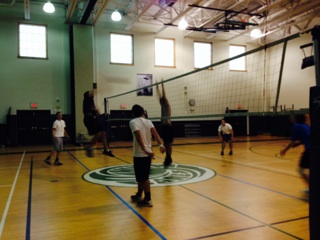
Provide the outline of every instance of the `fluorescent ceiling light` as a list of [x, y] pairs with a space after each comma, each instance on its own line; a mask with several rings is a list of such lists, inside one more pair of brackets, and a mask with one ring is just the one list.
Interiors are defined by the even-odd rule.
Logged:
[[253, 38], [257, 38], [261, 36], [262, 34], [260, 30], [261, 29], [253, 29], [251, 32], [250, 36]]
[[182, 18], [178, 25], [178, 28], [181, 30], [185, 30], [188, 26], [188, 24], [186, 20], [185, 19], [184, 17], [183, 20]]
[[113, 21], [120, 21], [122, 18], [120, 12], [119, 13], [118, 9], [117, 9], [112, 13], [111, 18]]
[[43, 9], [46, 13], [51, 13], [55, 12], [55, 8], [53, 4], [49, 1], [48, 2], [44, 4]]

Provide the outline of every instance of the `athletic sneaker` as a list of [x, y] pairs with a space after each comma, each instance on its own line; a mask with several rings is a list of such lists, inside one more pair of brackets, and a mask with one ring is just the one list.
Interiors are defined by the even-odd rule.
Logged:
[[221, 155], [223, 156], [224, 155], [224, 151], [221, 151]]
[[232, 155], [233, 153], [233, 151], [231, 151], [230, 150], [229, 155]]
[[131, 201], [134, 202], [139, 202], [143, 201], [143, 198], [136, 195], [132, 195], [131, 197]]
[[301, 191], [304, 192], [302, 193], [309, 194], [309, 189], [305, 189]]
[[166, 170], [168, 168], [173, 164], [169, 163], [170, 164], [165, 163], [163, 165]]
[[56, 161], [55, 160], [54, 165], [59, 166], [63, 165], [60, 161]]
[[94, 157], [93, 150], [92, 148], [87, 148], [85, 149], [86, 155], [86, 156], [91, 158]]
[[165, 160], [163, 164], [164, 164], [164, 168], [168, 168], [171, 164], [172, 166], [172, 158], [167, 156], [166, 156]]
[[50, 159], [45, 159], [44, 162], [49, 165], [51, 165], [51, 163]]
[[309, 201], [309, 189], [305, 189], [301, 191], [304, 193], [304, 199], [305, 201]]
[[107, 150], [109, 151], [104, 151], [103, 154], [106, 155], [107, 155], [111, 157], [115, 157], [115, 155], [113, 155], [113, 152], [112, 154], [111, 150]]
[[152, 201], [150, 201], [152, 200], [148, 201], [144, 199], [144, 200], [141, 201], [136, 204], [140, 207], [152, 207], [153, 205], [152, 206]]

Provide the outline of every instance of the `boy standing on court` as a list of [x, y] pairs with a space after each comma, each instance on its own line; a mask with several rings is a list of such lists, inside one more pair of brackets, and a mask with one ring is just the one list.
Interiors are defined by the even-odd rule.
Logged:
[[51, 157], [55, 154], [56, 154], [56, 158], [54, 162], [54, 165], [61, 166], [59, 165], [63, 165], [60, 161], [59, 159], [61, 151], [65, 150], [64, 149], [63, 143], [65, 135], [68, 138], [70, 138], [68, 134], [65, 129], [66, 127], [65, 121], [63, 120], [62, 119], [62, 114], [61, 112], [57, 112], [56, 115], [57, 119], [54, 121], [52, 129], [53, 145], [54, 143], [53, 149], [49, 155], [44, 161], [46, 164], [51, 165]]
[[222, 119], [221, 122], [221, 124], [218, 129], [218, 133], [219, 137], [222, 142], [221, 149], [221, 155], [224, 155], [224, 150], [227, 142], [228, 144], [229, 142], [229, 146], [230, 152], [229, 150], [229, 155], [232, 155], [233, 153], [233, 143], [232, 141], [234, 137], [234, 133], [232, 127], [229, 123], [226, 123], [225, 119]]
[[[135, 195], [131, 196], [132, 202], [137, 202], [138, 206], [145, 207], [152, 207], [150, 183], [149, 177], [152, 159], [155, 155], [152, 151], [151, 133], [155, 138], [155, 139], [159, 145], [161, 154], [165, 152], [165, 149], [157, 132], [152, 122], [144, 117], [144, 109], [139, 105], [134, 105], [132, 108], [132, 113], [134, 117], [129, 123], [133, 136], [133, 163], [136, 181], [138, 182], [138, 191]], [[141, 197], [144, 192], [144, 198]]]

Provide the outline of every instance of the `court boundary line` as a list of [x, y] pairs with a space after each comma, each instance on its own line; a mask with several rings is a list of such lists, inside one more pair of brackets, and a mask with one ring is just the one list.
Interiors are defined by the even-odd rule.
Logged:
[[32, 189], [33, 171], [33, 156], [31, 157], [30, 168], [29, 184], [28, 195], [27, 211], [26, 222], [26, 240], [30, 240], [31, 226], [31, 215], [32, 195]]
[[[180, 187], [181, 187], [187, 190], [205, 198], [213, 202], [230, 210], [248, 218], [263, 225], [267, 227], [269, 227], [275, 230], [284, 234], [292, 237], [299, 240], [304, 240], [292, 234], [277, 228], [273, 226], [255, 218], [249, 215], [237, 210], [222, 203], [204, 195], [193, 190], [187, 187], [181, 185]], [[195, 239], [197, 239], [196, 237]]]
[[[142, 221], [161, 239], [164, 240], [168, 239], [162, 235], [154, 226], [150, 223], [140, 214], [131, 206], [122, 198], [112, 189], [108, 186], [104, 186], [107, 189], [117, 198], [130, 210]], [[65, 151], [68, 152], [72, 157], [72, 158], [82, 165], [86, 170], [90, 171], [90, 169], [78, 159], [71, 153], [69, 151]], [[114, 158], [116, 158], [122, 161], [124, 161], [123, 160], [117, 157]], [[102, 186], [104, 185], [100, 185]]]
[[[221, 235], [233, 232], [242, 231], [244, 231], [252, 228], [267, 227], [299, 240], [303, 240], [302, 239], [292, 234], [282, 230], [272, 225], [276, 225], [274, 224], [268, 224], [251, 216], [244, 213], [224, 204], [217, 201], [209, 197], [199, 193], [183, 185], [178, 185], [178, 187], [181, 187], [194, 193], [205, 198], [218, 204], [228, 209], [246, 217], [251, 219], [252, 220], [261, 224], [263, 225], [259, 226], [258, 226], [241, 229], [236, 230], [228, 232], [219, 233], [211, 235], [204, 236], [199, 238], [192, 238], [195, 239], [200, 239], [214, 236]], [[144, 218], [133, 208], [113, 190], [109, 186], [105, 186], [108, 190], [133, 212], [149, 227], [157, 234], [158, 231]], [[231, 179], [235, 181], [241, 182], [252, 186], [270, 191], [276, 193], [286, 196], [287, 196], [300, 200], [302, 199], [293, 196], [276, 191], [271, 190], [258, 185], [251, 184], [244, 181], [239, 180], [224, 176], [224, 175], [217, 174], [217, 176], [219, 176]], [[78, 161], [89, 171], [91, 171], [84, 164], [72, 155], [72, 153], [69, 153], [74, 159]], [[116, 158], [122, 161], [123, 160], [117, 157]], [[163, 238], [161, 239], [165, 239], [167, 238]]]
[[11, 203], [14, 191], [17, 183], [18, 177], [19, 176], [21, 167], [24, 160], [25, 155], [25, 151], [24, 151], [20, 161], [19, 167], [18, 167], [15, 178], [14, 177], [14, 182], [13, 182], [11, 190], [7, 201], [6, 206], [3, 213], [0, 224], [0, 240], [1, 238], [1, 237], [5, 223]]
[[[255, 169], [269, 172], [273, 173], [297, 178], [298, 176], [293, 175], [284, 173], [285, 172], [277, 171], [271, 171], [271, 169], [261, 168], [255, 165], [251, 164], [250, 165], [242, 164], [241, 164], [236, 161], [235, 163], [234, 161], [230, 162], [224, 161], [219, 159], [213, 158], [213, 160], [226, 163], [232, 164]], [[243, 183], [248, 184], [252, 186], [257, 186], [255, 187], [260, 188], [273, 192], [290, 197], [296, 199], [300, 200], [305, 201], [305, 199], [283, 193], [266, 188], [265, 188], [261, 186], [248, 183], [244, 181], [238, 180], [234, 178], [229, 177], [222, 175], [217, 172], [216, 176], [219, 176], [231, 179], [235, 181], [238, 181]], [[176, 151], [183, 154], [191, 155], [199, 157], [208, 158], [208, 157], [187, 152], [180, 151]]]
[[252, 163], [248, 164], [239, 163], [239, 161], [227, 161], [223, 159], [222, 160], [217, 158], [218, 157], [209, 158], [208, 156], [200, 155], [196, 154], [192, 152], [177, 150], [173, 150], [173, 152], [178, 152], [183, 154], [196, 156], [199, 157], [205, 158], [216, 161], [226, 163], [237, 165], [250, 168], [266, 171], [270, 172], [284, 175], [293, 177], [297, 178], [300, 177], [292, 174], [286, 174], [285, 172], [279, 171], [275, 171], [273, 168], [271, 172], [271, 169], [267, 169], [259, 166]]
[[254, 187], [269, 191], [275, 193], [285, 196], [296, 199], [305, 201], [305, 199], [293, 196], [279, 191], [273, 190], [269, 188], [265, 187], [255, 184], [241, 180], [226, 176], [225, 175], [217, 174], [217, 176], [220, 176], [225, 178], [230, 179], [234, 181], [240, 182], [250, 186], [254, 186]]
[[[228, 232], [213, 234], [214, 235], [209, 235], [198, 238], [192, 238], [195, 239], [200, 239], [214, 236], [221, 235], [233, 232], [242, 231], [253, 228], [266, 227], [268, 227], [274, 230], [297, 239], [302, 240], [302, 239], [288, 232], [282, 230], [272, 225], [275, 225], [273, 224], [268, 224], [251, 216], [244, 213], [224, 204], [217, 201], [209, 197], [199, 193], [185, 186], [181, 185], [178, 186], [181, 187], [194, 193], [218, 204], [226, 208], [253, 220], [254, 221], [259, 223], [263, 225], [259, 226], [258, 226], [241, 229], [236, 230]], [[152, 227], [152, 225], [149, 226], [150, 223], [145, 219], [133, 208], [123, 199], [113, 190], [108, 186], [104, 186], [125, 205], [133, 212], [146, 224], [150, 227]], [[251, 185], [255, 187], [263, 189], [280, 194], [291, 197], [296, 199], [300, 199], [299, 198], [286, 194], [276, 191], [271, 190], [258, 185], [250, 184], [244, 181], [239, 180], [224, 176], [224, 175], [217, 174], [217, 176], [221, 176], [227, 178], [240, 182]], [[91, 170], [86, 167], [76, 158], [74, 157], [72, 153], [69, 153], [74, 159], [78, 161], [89, 171]], [[121, 159], [117, 157], [117, 159], [121, 160], [123, 159]], [[199, 156], [202, 157], [204, 156]], [[139, 217], [141, 216], [142, 218]]]
[[[173, 143], [172, 146], [195, 145], [217, 144], [221, 144], [221, 141], [215, 141], [201, 142], [201, 137], [197, 138], [176, 138], [177, 139], [190, 139], [191, 142], [194, 139], [198, 142]], [[232, 141], [235, 143], [240, 142], [262, 142], [275, 141], [290, 140], [290, 138], [288, 137], [278, 137], [280, 138], [268, 139], [250, 139], [236, 140]], [[126, 142], [131, 144], [131, 145], [125, 146], [115, 146], [117, 145], [110, 147], [113, 149], [118, 149], [132, 147], [132, 141], [114, 141], [116, 142], [111, 142], [109, 143]], [[0, 152], [0, 155], [8, 155], [21, 154], [26, 150], [20, 150], [22, 151], [17, 150], [19, 151], [5, 152]], [[29, 151], [27, 152], [31, 154], [42, 153], [46, 153], [51, 151], [52, 150], [52, 146], [51, 145], [49, 146], [48, 144], [49, 149], [51, 147], [51, 149], [45, 150]], [[66, 149], [65, 152], [86, 150], [83, 148], [69, 148], [71, 149]], [[104, 149], [101, 147], [96, 147], [98, 148], [94, 148], [97, 150]], [[238, 136], [241, 137], [251, 137], [249, 136]], [[213, 138], [218, 136], [208, 136]], [[157, 146], [155, 143], [152, 147]], [[11, 147], [10, 145], [9, 148]]]
[[266, 227], [263, 225], [258, 225], [260, 226], [249, 227], [247, 228], [237, 229], [229, 231], [222, 232], [214, 234], [207, 235], [199, 237], [188, 239], [189, 240], [205, 239], [211, 237], [220, 236], [232, 233], [245, 231], [248, 230], [259, 228]]

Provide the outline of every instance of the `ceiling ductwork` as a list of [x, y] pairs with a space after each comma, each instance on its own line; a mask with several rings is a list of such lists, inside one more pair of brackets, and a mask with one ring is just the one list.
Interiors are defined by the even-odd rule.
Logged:
[[[221, 40], [230, 41], [240, 37], [246, 37], [250, 41], [254, 41], [250, 35], [251, 31], [256, 29], [261, 32], [260, 38], [266, 38], [270, 41], [274, 41], [297, 33], [304, 32], [320, 24], [320, 1], [310, 0], [266, 0], [262, 1], [252, 0], [165, 0], [58, 0], [52, 0], [53, 5], [59, 4], [66, 7], [66, 23], [71, 24], [82, 24], [94, 26], [98, 24], [113, 24], [113, 29], [117, 27], [122, 31], [138, 32], [159, 34], [169, 28], [176, 28], [181, 20], [186, 22], [187, 26], [183, 33], [184, 37]], [[121, 21], [114, 23], [111, 19], [111, 15], [117, 8], [122, 16]], [[7, 7], [14, 6], [17, 0], [0, 0], [0, 7]], [[26, 10], [30, 10], [29, 5], [35, 4], [44, 4], [48, 0], [23, 0], [27, 1]], [[27, 12], [26, 19], [31, 14]]]

